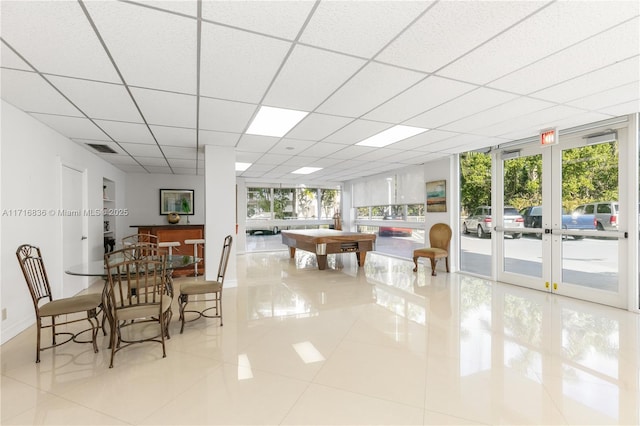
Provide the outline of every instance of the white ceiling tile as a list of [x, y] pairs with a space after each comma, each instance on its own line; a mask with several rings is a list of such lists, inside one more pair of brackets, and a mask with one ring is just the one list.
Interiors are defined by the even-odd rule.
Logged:
[[191, 166], [194, 170], [196, 167], [196, 160], [190, 159], [169, 159], [169, 164], [170, 164], [172, 168], [191, 168]]
[[555, 105], [551, 103], [526, 97], [521, 97], [497, 106], [477, 113], [473, 115], [447, 125], [441, 127], [442, 130], [446, 130], [463, 133], [468, 132], [472, 133], [475, 129], [487, 127], [489, 125], [508, 121], [513, 118], [545, 109]]
[[164, 145], [184, 147], [196, 147], [196, 129], [191, 129], [162, 126], [153, 126], [152, 124], [151, 129], [159, 143], [164, 146]]
[[348, 146], [343, 149], [327, 156], [330, 158], [341, 160], [345, 160], [358, 159], [359, 161], [363, 161], [360, 156], [373, 152], [379, 148], [351, 145], [353, 146]]
[[618, 62], [606, 67], [540, 91], [533, 93], [532, 96], [556, 102], [566, 102], [575, 100], [577, 95], [582, 94], [581, 98], [596, 96], [599, 92], [610, 89], [632, 82], [637, 81], [640, 77], [640, 56], [636, 56], [627, 60]]
[[274, 146], [279, 140], [279, 138], [273, 137], [264, 136], [248, 135], [244, 134], [240, 139], [237, 145], [236, 149], [243, 151], [262, 152], [266, 152]]
[[116, 164], [116, 167], [121, 170], [127, 173], [148, 173], [144, 168], [136, 164], [134, 165], [122, 165]]
[[520, 68], [537, 62], [551, 54], [555, 53], [627, 19], [631, 16], [637, 16], [637, 3], [632, 1], [604, 2], [572, 2], [564, 1], [554, 3], [520, 24], [499, 36], [443, 69], [439, 74], [480, 84], [484, 84], [514, 71]]
[[5, 69], [1, 69], [0, 74], [1, 86], [0, 91], [3, 99], [20, 109], [29, 112], [37, 112], [82, 117], [81, 113], [37, 73]]
[[610, 106], [602, 109], [600, 112], [614, 116], [620, 116], [628, 114], [634, 114], [640, 111], [640, 95], [636, 100], [615, 105]]
[[291, 155], [271, 154], [266, 154], [261, 157], [261, 163], [268, 165], [278, 165], [283, 163], [290, 159], [292, 157]]
[[[194, 175], [196, 170], [195, 166], [191, 168], [187, 167], [172, 167], [174, 174], [179, 175]], [[204, 170], [198, 169], [198, 175], [200, 176], [204, 176]]]
[[314, 144], [314, 141], [305, 141], [286, 138], [281, 140], [269, 150], [269, 153], [274, 154], [298, 155], [306, 149]]
[[78, 79], [62, 77], [48, 76], [47, 78], [68, 98], [86, 114], [91, 118], [98, 119], [138, 122], [142, 121], [140, 115], [135, 106], [125, 87], [121, 85], [109, 83], [103, 83]]
[[202, 28], [200, 88], [202, 95], [212, 97], [257, 103], [261, 100], [285, 57], [291, 44], [286, 42], [224, 27], [203, 23]]
[[120, 146], [129, 154], [135, 157], [143, 156], [146, 157], [150, 157], [163, 158], [162, 152], [160, 150], [157, 145], [140, 144], [128, 143], [120, 143]]
[[33, 69], [17, 55], [3, 43], [0, 43], [0, 65], [4, 68], [9, 68], [22, 70], [29, 71], [33, 71]]
[[260, 33], [267, 34], [292, 40], [296, 37], [300, 29], [304, 23], [313, 5], [313, 1], [243, 1], [239, 2], [229, 1], [203, 1], [202, 6], [202, 18], [208, 20]]
[[68, 138], [81, 139], [103, 139], [105, 136], [102, 131], [88, 119], [77, 117], [51, 115], [32, 113], [31, 115], [38, 120], [44, 123], [64, 136]]
[[168, 11], [187, 15], [197, 17], [197, 1], [193, 0], [180, 0], [176, 1], [160, 0], [135, 0], [135, 2], [144, 6], [162, 9]]
[[263, 103], [272, 106], [307, 111], [312, 111], [337, 89], [361, 67], [365, 64], [364, 60], [322, 50], [298, 45], [292, 52], [271, 88]]
[[148, 144], [155, 144], [153, 137], [145, 124], [120, 122], [115, 121], [95, 120], [96, 124], [102, 128], [105, 132], [115, 140], [119, 142], [141, 143]]
[[331, 1], [320, 3], [300, 39], [301, 42], [337, 51], [369, 58], [373, 56], [427, 8], [431, 2], [419, 1], [402, 1], [402, 7], [396, 7], [395, 2], [383, 1]]
[[[623, 103], [634, 101], [640, 98], [640, 81], [635, 81], [635, 82], [607, 90], [567, 103], [567, 105], [593, 110], [598, 110]], [[633, 111], [640, 111], [640, 109], [636, 109]]]
[[197, 157], [204, 158], [204, 151], [199, 152], [195, 147], [182, 147], [164, 146], [162, 149], [165, 155], [169, 159], [184, 159], [195, 160]]
[[379, 148], [367, 153], [362, 153], [359, 159], [367, 161], [371, 161], [384, 160], [389, 161], [390, 157], [401, 152], [401, 151], [393, 149], [385, 148]]
[[462, 118], [501, 104], [517, 97], [516, 95], [485, 88], [479, 88], [456, 99], [424, 113], [408, 121], [403, 124], [414, 126], [433, 129]]
[[317, 109], [318, 112], [353, 117], [359, 117], [380, 105], [401, 91], [406, 89], [426, 76], [424, 74], [375, 63], [370, 63]]
[[146, 170], [150, 173], [157, 174], [173, 174], [171, 168], [167, 166], [144, 165]]
[[[565, 106], [555, 106], [517, 117], [512, 118], [506, 121], [475, 129], [473, 133], [489, 136], [493, 135], [502, 136], [506, 134], [510, 134], [519, 129], [528, 129], [527, 134], [530, 136], [535, 136], [539, 130], [552, 127], [551, 123], [564, 118], [574, 116], [583, 112], [576, 108]], [[536, 128], [535, 132], [530, 131], [531, 128]]]
[[249, 122], [258, 107], [252, 104], [200, 97], [200, 120], [199, 125], [201, 129], [228, 132], [242, 133], [246, 129]]
[[389, 146], [395, 149], [418, 150], [423, 147], [428, 146], [430, 143], [450, 138], [459, 134], [458, 133], [438, 130], [431, 130], [395, 143]]
[[3, 39], [20, 53], [29, 62], [41, 72], [114, 82], [120, 81], [110, 61], [78, 3], [67, 1], [2, 1], [1, 29]]
[[324, 142], [318, 142], [308, 148], [302, 152], [302, 154], [308, 156], [323, 157], [343, 149], [345, 148], [345, 144], [340, 144]]
[[151, 166], [168, 167], [167, 162], [163, 157], [155, 157], [135, 156], [136, 160], [141, 164], [146, 167]]
[[378, 56], [378, 60], [428, 72], [433, 72], [485, 42], [547, 3], [542, 1], [493, 2], [489, 1], [465, 2], [446, 1], [438, 3], [432, 8], [414, 25], [397, 39]]
[[354, 120], [350, 118], [314, 113], [308, 115], [296, 126], [287, 134], [288, 137], [296, 139], [309, 140], [321, 140], [332, 133]]
[[259, 159], [262, 155], [262, 153], [250, 152], [248, 152], [236, 150], [236, 161], [239, 162], [253, 163]]
[[354, 144], [361, 141], [390, 127], [391, 124], [359, 119], [353, 122], [325, 138], [326, 142], [340, 143], [350, 145]]
[[197, 60], [196, 49], [197, 23], [195, 19], [184, 18], [177, 15], [120, 2], [84, 2], [87, 8], [124, 78], [127, 84], [137, 86], [195, 94], [197, 82]]
[[[632, 56], [637, 56], [640, 51], [640, 17], [583, 42], [512, 73], [491, 83], [489, 86], [501, 89], [525, 94], [537, 91], [599, 69], [613, 63], [624, 60]], [[619, 81], [614, 73], [605, 75], [606, 79], [615, 83]], [[636, 75], [640, 74], [640, 68], [636, 67]], [[597, 51], [601, 53], [597, 55], [592, 54]], [[587, 95], [589, 88], [585, 88]]]
[[323, 167], [316, 163], [317, 159], [313, 157], [297, 156], [297, 155], [288, 159], [283, 165], [286, 166], [295, 167], [294, 170], [301, 167]]
[[430, 76], [424, 80], [367, 114], [363, 117], [368, 119], [400, 123], [417, 115], [474, 89], [478, 87], [477, 86], [438, 77], [434, 76]]
[[235, 146], [239, 140], [240, 134], [212, 131], [200, 130], [199, 135], [199, 144], [202, 146], [206, 145], [229, 146]]
[[132, 88], [131, 91], [148, 124], [195, 128], [196, 126], [196, 110], [197, 98], [193, 96], [167, 92], [151, 90]]

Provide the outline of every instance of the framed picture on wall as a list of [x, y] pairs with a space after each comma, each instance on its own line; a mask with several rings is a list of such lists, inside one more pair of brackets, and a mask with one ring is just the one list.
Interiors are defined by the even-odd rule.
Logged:
[[183, 215], [194, 215], [194, 190], [182, 189], [160, 189], [160, 214], [165, 215], [173, 212]]
[[427, 206], [427, 212], [446, 212], [446, 180], [439, 180], [435, 181], [426, 182]]

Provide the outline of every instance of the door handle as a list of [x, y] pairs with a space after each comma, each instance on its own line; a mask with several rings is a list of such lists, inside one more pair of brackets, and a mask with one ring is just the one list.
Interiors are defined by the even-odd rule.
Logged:
[[81, 240], [85, 240], [89, 237], [84, 236], [83, 237], [82, 235]]
[[544, 234], [551, 234], [551, 229], [545, 228], [544, 232], [546, 233]]

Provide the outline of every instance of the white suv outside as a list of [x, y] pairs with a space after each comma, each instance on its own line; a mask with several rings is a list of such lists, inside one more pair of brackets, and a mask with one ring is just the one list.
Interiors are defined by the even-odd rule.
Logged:
[[597, 222], [597, 230], [616, 231], [618, 230], [618, 219], [619, 205], [617, 201], [603, 201], [599, 202], [595, 202], [579, 205], [574, 211], [584, 214], [594, 214]]
[[[491, 214], [491, 206], [479, 206], [474, 210], [472, 214], [465, 219], [462, 225], [464, 235], [474, 231], [480, 239], [490, 235], [493, 226]], [[514, 207], [508, 206], [504, 206], [504, 223], [512, 228], [524, 228], [524, 220], [522, 216]], [[510, 235], [513, 239], [517, 239], [522, 236], [522, 232], [507, 231], [504, 235]]]

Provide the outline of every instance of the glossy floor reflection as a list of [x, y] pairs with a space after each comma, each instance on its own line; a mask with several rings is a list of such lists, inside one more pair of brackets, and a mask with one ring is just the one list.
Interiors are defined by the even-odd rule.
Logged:
[[353, 254], [329, 256], [329, 270], [318, 271], [313, 257], [300, 250], [293, 261], [283, 251], [246, 254], [238, 257], [238, 287], [224, 289], [224, 328], [215, 320], [201, 320], [188, 324], [180, 335], [176, 307], [165, 359], [158, 344], [135, 345], [118, 353], [113, 370], [108, 368], [107, 340], [100, 336], [100, 352], [94, 355], [89, 345], [69, 344], [43, 353], [40, 365], [34, 363], [35, 331], [33, 327], [1, 346], [1, 424], [284, 424], [404, 424], [603, 424], [639, 424], [639, 317], [633, 313], [459, 274], [440, 272], [434, 278], [422, 264], [416, 274], [410, 261], [370, 252], [365, 267], [358, 268]]

